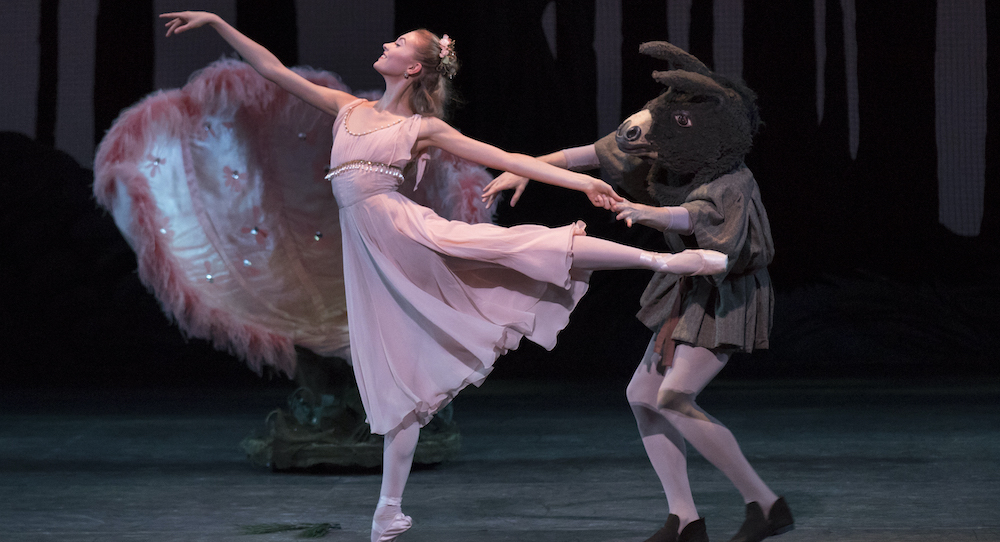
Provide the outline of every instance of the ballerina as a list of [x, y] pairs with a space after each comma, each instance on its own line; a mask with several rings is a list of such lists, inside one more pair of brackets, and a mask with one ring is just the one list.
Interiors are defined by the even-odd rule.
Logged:
[[385, 435], [382, 485], [372, 524], [371, 541], [391, 541], [410, 528], [412, 520], [401, 512], [401, 501], [421, 426], [468, 384], [481, 385], [499, 356], [518, 345], [523, 337], [551, 350], [575, 305], [586, 291], [591, 270], [637, 268], [684, 275], [724, 273], [728, 262], [724, 254], [706, 250], [686, 250], [677, 254], [660, 254], [585, 236], [582, 221], [559, 228], [525, 225], [508, 228], [446, 220], [398, 193], [403, 167], [416, 160], [418, 183], [425, 154], [434, 147], [479, 164], [585, 193], [593, 205], [609, 209], [622, 200], [606, 182], [553, 166], [524, 155], [509, 153], [465, 136], [441, 119], [458, 63], [453, 41], [422, 29], [409, 32], [386, 44], [373, 66], [385, 79], [386, 89], [379, 101], [370, 101], [311, 82], [281, 64], [275, 56], [214, 14], [204, 12], [165, 13], [167, 36], [209, 25], [264, 77], [318, 109], [336, 117], [329, 178], [339, 208], [353, 369], [372, 432]]

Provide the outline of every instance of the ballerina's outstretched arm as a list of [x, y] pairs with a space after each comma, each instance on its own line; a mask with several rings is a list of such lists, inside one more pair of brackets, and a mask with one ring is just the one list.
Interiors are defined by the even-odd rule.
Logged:
[[[569, 148], [536, 158], [536, 159], [559, 168], [581, 171], [596, 169], [600, 167], [594, 144], [584, 146]], [[508, 203], [511, 207], [515, 206], [529, 182], [528, 178], [509, 172], [504, 172], [484, 187], [481, 198], [486, 207], [490, 207], [498, 195], [505, 190], [515, 190]]]
[[[603, 181], [587, 175], [574, 172], [526, 155], [506, 152], [493, 146], [467, 137], [440, 119], [426, 117], [421, 127], [417, 143], [417, 152], [421, 151], [431, 146], [439, 147], [453, 154], [488, 167], [497, 169], [557, 186], [577, 190], [585, 193], [593, 205], [611, 210], [613, 204], [623, 200], [612, 187]], [[558, 164], [564, 165], [557, 156], [551, 159]]]
[[[689, 234], [692, 230], [690, 214], [684, 207], [654, 207], [623, 200], [616, 200], [612, 206], [612, 210], [618, 213], [617, 220], [624, 220], [629, 227], [636, 223], [648, 226], [658, 230]], [[594, 144], [557, 151], [537, 159], [560, 168], [575, 170], [597, 169], [600, 165]], [[509, 205], [515, 206], [528, 182], [528, 178], [509, 172], [504, 172], [483, 188], [482, 199], [488, 208], [500, 192], [513, 189], [514, 193], [509, 201]]]
[[191, 11], [161, 13], [160, 18], [169, 19], [165, 25], [167, 29], [166, 37], [208, 25], [218, 32], [221, 37], [240, 54], [242, 58], [264, 77], [278, 85], [285, 90], [328, 114], [336, 115], [340, 108], [356, 99], [351, 94], [313, 83], [283, 65], [275, 55], [234, 28], [217, 15], [209, 12]]
[[[486, 207], [491, 207], [497, 196], [502, 192], [508, 190], [515, 190], [508, 202], [508, 204], [513, 208], [519, 200], [529, 181], [527, 177], [520, 176], [510, 172], [503, 172], [495, 178], [483, 188], [481, 199]], [[542, 156], [535, 158], [553, 166], [566, 169], [566, 162], [563, 151], [557, 151], [548, 155]]]

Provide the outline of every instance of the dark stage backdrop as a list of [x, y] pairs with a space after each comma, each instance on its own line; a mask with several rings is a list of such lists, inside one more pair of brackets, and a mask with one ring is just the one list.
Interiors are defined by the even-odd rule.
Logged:
[[[365, 28], [366, 50], [402, 32], [422, 26], [455, 37], [464, 67], [455, 81], [461, 100], [450, 119], [462, 132], [512, 151], [539, 154], [593, 141], [609, 131], [608, 118], [625, 118], [661, 91], [649, 73], [666, 67], [637, 54], [639, 42], [671, 39], [719, 70], [737, 70], [757, 92], [765, 125], [749, 158], [770, 215], [778, 253], [772, 267], [778, 298], [772, 350], [737, 359], [724, 373], [732, 377], [936, 374], [988, 370], [989, 340], [1000, 328], [998, 193], [998, 7], [995, 3], [919, 0], [902, 7], [888, 3], [717, 0], [693, 3], [643, 0], [523, 1], [398, 0], [377, 3], [377, 18], [341, 5], [337, 20], [351, 28]], [[5, 362], [2, 385], [143, 384], [269, 385], [234, 360], [198, 341], [184, 342], [137, 280], [134, 258], [108, 217], [96, 209], [88, 192], [92, 177], [87, 153], [121, 110], [153, 91], [169, 59], [158, 49], [156, 11], [183, 7], [167, 1], [102, 0], [93, 6], [92, 85], [91, 147], [67, 144], [59, 120], [74, 102], [64, 83], [75, 71], [59, 58], [68, 13], [80, 13], [81, 5], [48, 0], [13, 13], [37, 29], [38, 48], [18, 64], [8, 54], [3, 65], [18, 78], [3, 83], [6, 96], [22, 96], [26, 84], [34, 111], [6, 112], [0, 137], [0, 186], [3, 196], [0, 281], [5, 291], [0, 309]], [[650, 334], [633, 318], [648, 272], [596, 273], [591, 290], [552, 353], [527, 344], [499, 363], [496, 376], [628, 378]], [[231, 20], [290, 64], [305, 63], [337, 72], [338, 66], [320, 65], [314, 20], [323, 3], [288, 0], [219, 2]], [[649, 247], [660, 246], [657, 234], [641, 228], [627, 229], [574, 193], [532, 184], [516, 208], [501, 206], [496, 220], [503, 224], [530, 222], [560, 225], [583, 217], [591, 234]], [[362, 90], [377, 85], [360, 74], [346, 83]]]

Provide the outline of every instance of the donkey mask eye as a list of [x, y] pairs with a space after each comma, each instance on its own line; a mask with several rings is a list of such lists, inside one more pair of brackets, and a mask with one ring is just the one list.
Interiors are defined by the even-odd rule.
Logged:
[[693, 126], [693, 122], [686, 111], [680, 111], [673, 113], [673, 117], [679, 126], [686, 128]]

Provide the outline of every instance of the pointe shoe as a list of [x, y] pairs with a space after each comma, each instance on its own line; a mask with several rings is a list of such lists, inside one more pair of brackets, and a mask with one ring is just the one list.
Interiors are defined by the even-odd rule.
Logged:
[[782, 496], [773, 504], [766, 519], [760, 505], [756, 501], [746, 504], [746, 518], [740, 529], [729, 542], [759, 542], [768, 537], [785, 533], [794, 529], [794, 521], [789, 508]]
[[403, 533], [410, 529], [412, 525], [412, 518], [399, 512], [387, 526], [379, 532], [380, 527], [373, 520], [371, 542], [391, 542], [397, 539]]
[[653, 262], [654, 271], [688, 276], [699, 275], [715, 275], [726, 270], [728, 263], [727, 255], [713, 250], [699, 249], [688, 249], [679, 253], [673, 254], [650, 254], [644, 253], [642, 257], [647, 258]]
[[707, 532], [705, 524], [704, 518], [701, 518], [688, 524], [679, 533], [679, 517], [671, 513], [663, 527], [660, 529], [644, 542], [708, 542]]

